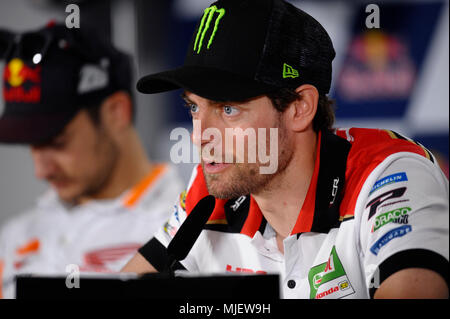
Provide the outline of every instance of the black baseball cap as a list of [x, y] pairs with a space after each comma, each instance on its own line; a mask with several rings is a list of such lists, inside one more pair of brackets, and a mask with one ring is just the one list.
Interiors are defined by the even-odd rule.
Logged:
[[136, 85], [139, 92], [152, 94], [182, 88], [203, 97], [216, 101], [235, 101], [244, 100], [269, 93], [280, 88], [295, 88], [303, 84], [315, 85], [320, 94], [328, 94], [331, 83], [332, 63], [335, 53], [330, 37], [320, 23], [303, 11], [289, 3], [281, 0], [220, 0], [205, 9], [193, 35], [187, 53], [184, 65], [176, 69], [146, 76], [140, 79]]
[[0, 32], [2, 42], [0, 56], [5, 62], [3, 77], [3, 89], [4, 111], [0, 118], [0, 143], [11, 143], [37, 144], [47, 142], [60, 133], [80, 109], [98, 105], [108, 96], [117, 91], [123, 90], [131, 93], [132, 74], [131, 69], [131, 61], [127, 55], [117, 50], [108, 42], [97, 36], [95, 31], [86, 27], [69, 29], [63, 24], [50, 23], [36, 31], [17, 34], [5, 31]]

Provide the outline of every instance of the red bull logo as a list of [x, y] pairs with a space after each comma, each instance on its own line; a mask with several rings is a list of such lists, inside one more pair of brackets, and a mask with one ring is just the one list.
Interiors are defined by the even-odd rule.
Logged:
[[36, 103], [40, 102], [41, 93], [41, 89], [40, 85], [41, 81], [41, 66], [37, 66], [33, 68], [28, 66], [19, 58], [13, 58], [7, 65], [5, 69], [3, 78], [4, 80], [4, 98], [6, 102], [15, 103]]
[[414, 63], [410, 55], [407, 45], [402, 42], [400, 38], [378, 31], [370, 31], [356, 37], [353, 41], [350, 47], [349, 57], [343, 68], [340, 78], [339, 88], [346, 99], [352, 101], [376, 98], [406, 98], [410, 95], [415, 79], [416, 73]]

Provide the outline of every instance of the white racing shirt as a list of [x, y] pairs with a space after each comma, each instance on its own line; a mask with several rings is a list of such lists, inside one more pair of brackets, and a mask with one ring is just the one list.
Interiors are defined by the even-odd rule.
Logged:
[[15, 298], [15, 275], [22, 273], [68, 275], [67, 265], [76, 264], [81, 272], [118, 272], [136, 252], [169, 217], [179, 193], [183, 190], [183, 185], [174, 167], [164, 164], [159, 164], [138, 184], [115, 199], [92, 201], [82, 205], [69, 207], [60, 201], [56, 193], [50, 190], [38, 200], [36, 207], [5, 224], [0, 234], [0, 294], [5, 298]]
[[[187, 257], [178, 266], [191, 272], [212, 273], [228, 272], [261, 273], [280, 273], [282, 298], [371, 298], [382, 281], [400, 269], [415, 267], [431, 269], [441, 274], [448, 283], [449, 238], [449, 188], [448, 181], [437, 164], [432, 154], [422, 146], [392, 131], [384, 130], [352, 128], [319, 134], [314, 172], [306, 197], [291, 235], [284, 239], [284, 255], [278, 250], [274, 231], [266, 221], [254, 199], [249, 195], [229, 200], [216, 200], [214, 211]], [[167, 247], [179, 228], [198, 202], [208, 194], [201, 167], [197, 166], [194, 171], [187, 189], [181, 196], [172, 216], [152, 240], [138, 250], [159, 272], [167, 267]]]

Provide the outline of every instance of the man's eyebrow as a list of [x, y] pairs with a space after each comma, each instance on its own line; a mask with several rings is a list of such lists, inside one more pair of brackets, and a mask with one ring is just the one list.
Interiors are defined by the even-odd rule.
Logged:
[[[226, 105], [235, 105], [245, 103], [251, 100], [252, 99], [246, 99], [248, 100], [236, 101], [215, 101], [209, 100], [209, 104], [212, 106], [217, 106], [215, 107]], [[187, 104], [196, 104], [196, 103], [189, 99], [186, 94], [186, 91], [183, 91], [180, 96], [186, 103]]]
[[63, 133], [58, 134], [57, 136], [53, 136], [44, 140], [35, 143], [30, 144], [34, 147], [40, 148], [45, 147], [49, 147], [58, 142], [67, 138], [67, 134], [63, 132]]
[[186, 103], [187, 104], [196, 104], [188, 98], [185, 91], [183, 91], [180, 96], [181, 96], [181, 97]]

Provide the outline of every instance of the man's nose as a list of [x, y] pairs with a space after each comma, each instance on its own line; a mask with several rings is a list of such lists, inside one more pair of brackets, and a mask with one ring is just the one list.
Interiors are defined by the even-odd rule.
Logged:
[[212, 111], [206, 110], [199, 113], [193, 121], [193, 125], [192, 140], [194, 144], [198, 147], [200, 147], [207, 143], [211, 142], [214, 137], [210, 134], [206, 134], [212, 129], [218, 129], [214, 125], [213, 116]]
[[41, 179], [46, 179], [50, 177], [54, 171], [55, 166], [50, 151], [44, 148], [36, 147], [31, 146], [31, 152], [35, 170], [35, 174], [36, 178]]

